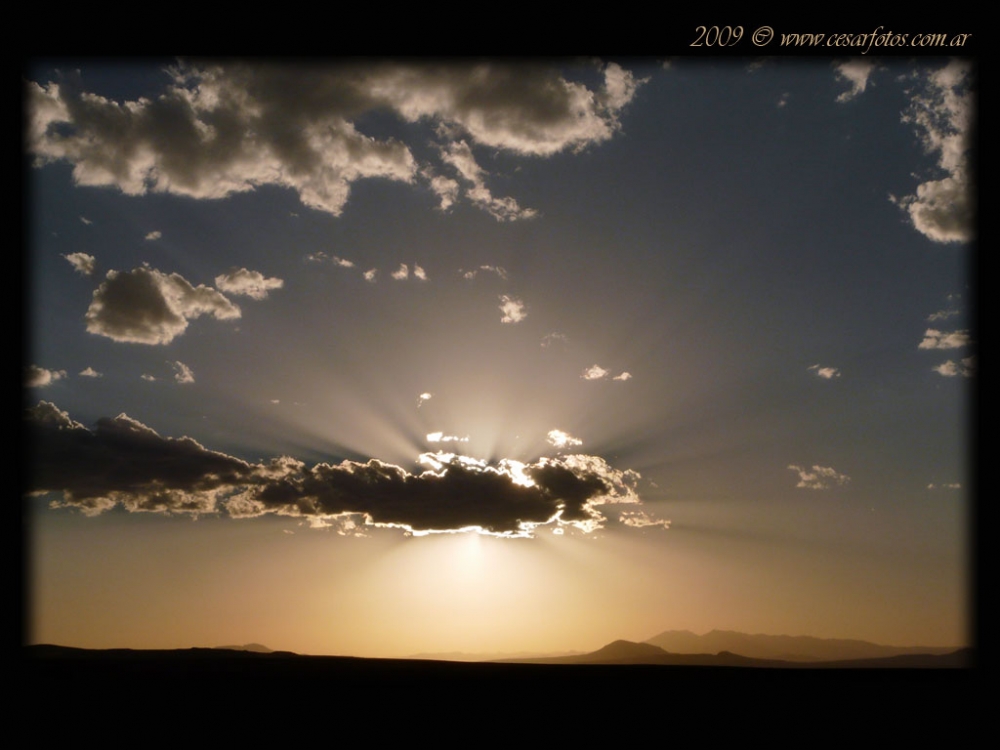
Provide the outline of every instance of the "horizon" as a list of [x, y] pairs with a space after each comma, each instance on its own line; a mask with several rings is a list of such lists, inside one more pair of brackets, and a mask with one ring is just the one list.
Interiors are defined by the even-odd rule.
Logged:
[[616, 640], [642, 642], [666, 631], [788, 632], [904, 647], [967, 647], [972, 645], [970, 393], [978, 371], [973, 314], [975, 68], [958, 58], [744, 59], [287, 63], [171, 60], [107, 63], [34, 60], [25, 71], [29, 362], [24, 363], [29, 642], [92, 648], [187, 648], [192, 643], [260, 643], [299, 653], [397, 658], [406, 654], [594, 651]]

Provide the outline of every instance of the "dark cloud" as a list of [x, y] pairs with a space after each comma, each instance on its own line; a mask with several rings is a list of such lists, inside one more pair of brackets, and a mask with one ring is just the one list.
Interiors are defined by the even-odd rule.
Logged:
[[535, 526], [554, 521], [591, 531], [606, 521], [599, 508], [608, 503], [641, 503], [635, 489], [639, 474], [615, 469], [595, 455], [542, 458], [529, 464], [506, 460], [494, 464], [449, 453], [423, 454], [421, 461], [427, 468], [418, 474], [375, 459], [365, 462], [320, 463], [311, 468], [287, 456], [256, 465], [207, 449], [191, 438], [169, 439], [124, 414], [99, 420], [92, 431], [44, 400], [26, 413], [33, 447], [31, 474], [31, 491], [62, 493], [55, 505], [75, 507], [94, 515], [120, 504], [128, 510], [199, 514], [225, 511], [233, 517], [250, 517], [271, 513], [325, 520], [348, 516], [359, 517], [368, 525], [399, 527], [415, 533], [475, 529], [497, 534], [529, 535]]
[[[515, 218], [525, 214], [512, 198], [495, 199], [483, 183], [484, 176], [461, 137], [481, 146], [542, 157], [608, 140], [619, 130], [618, 115], [642, 82], [614, 63], [602, 67], [603, 85], [594, 91], [549, 67], [533, 64], [418, 65], [390, 63], [335, 65], [183, 64], [168, 70], [173, 82], [159, 96], [121, 103], [84, 91], [79, 76], [65, 76], [58, 82], [27, 82], [27, 146], [39, 163], [64, 159], [73, 165], [74, 180], [80, 185], [114, 186], [131, 195], [165, 191], [196, 198], [220, 198], [267, 184], [295, 189], [304, 205], [339, 216], [355, 180], [378, 177], [409, 183], [421, 179], [439, 198], [446, 211], [458, 198], [458, 183], [417, 162], [408, 145], [392, 139], [380, 140], [358, 131], [354, 122], [370, 111], [390, 112], [405, 122], [427, 121], [436, 125], [439, 139], [462, 146], [452, 165], [470, 183], [468, 198], [500, 218]], [[443, 155], [457, 153], [445, 145]]]
[[232, 319], [241, 317], [240, 309], [218, 291], [202, 285], [196, 287], [178, 274], [165, 274], [149, 267], [139, 267], [130, 272], [109, 271], [106, 279], [93, 294], [93, 299], [85, 316], [88, 331], [121, 342], [152, 344], [166, 344], [185, 331], [189, 320], [208, 313], [219, 319]]

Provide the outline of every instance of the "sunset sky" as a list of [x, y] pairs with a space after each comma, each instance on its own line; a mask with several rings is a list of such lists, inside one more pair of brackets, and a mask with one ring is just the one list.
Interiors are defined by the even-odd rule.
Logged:
[[967, 646], [970, 606], [969, 396], [976, 379], [973, 180], [974, 68], [957, 58], [691, 59], [286, 63], [174, 60], [119, 63], [39, 60], [25, 69], [29, 348], [22, 389], [32, 461], [26, 480], [29, 641], [87, 647], [171, 648], [256, 642], [302, 653], [393, 657], [417, 653], [593, 650], [614, 639], [643, 640], [669, 628], [854, 638], [895, 645]]

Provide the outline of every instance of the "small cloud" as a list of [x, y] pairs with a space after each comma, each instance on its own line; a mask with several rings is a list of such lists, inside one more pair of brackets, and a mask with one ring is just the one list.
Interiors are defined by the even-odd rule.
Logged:
[[948, 377], [960, 376], [965, 377], [971, 377], [975, 371], [975, 357], [963, 358], [960, 363], [949, 360], [939, 366], [931, 368], [931, 370], [943, 376]]
[[940, 489], [945, 489], [954, 490], [961, 489], [961, 483], [946, 483], [937, 485], [932, 483], [928, 485], [927, 489], [931, 490]]
[[849, 101], [865, 91], [869, 77], [876, 68], [875, 64], [868, 60], [854, 58], [840, 63], [833, 63], [837, 73], [837, 79], [848, 82], [850, 86], [849, 90], [839, 95], [836, 100], [841, 103]]
[[924, 338], [917, 348], [924, 349], [948, 349], [959, 348], [968, 345], [970, 342], [968, 331], [955, 331], [948, 333], [933, 329], [928, 329], [925, 331]]
[[632, 379], [633, 376], [628, 372], [623, 372], [618, 375], [613, 377], [613, 380], [618, 381], [626, 381]]
[[425, 436], [428, 442], [469, 442], [470, 439], [468, 435], [463, 437], [452, 435], [446, 435], [440, 431], [429, 433]]
[[93, 222], [87, 218], [83, 216], [79, 216], [80, 220], [83, 224], [88, 225], [94, 224], [93, 223]]
[[89, 275], [96, 269], [96, 261], [93, 256], [83, 253], [72, 253], [70, 254], [62, 255], [77, 271], [84, 275]]
[[156, 380], [156, 377], [152, 375], [148, 374], [143, 374], [139, 377], [144, 380], [151, 382]]
[[159, 239], [162, 237], [162, 233], [158, 229], [150, 232], [145, 236], [145, 240], [150, 241], [154, 241]]
[[346, 268], [352, 268], [356, 265], [352, 261], [338, 257], [339, 256], [332, 256], [331, 260], [335, 265]]
[[322, 262], [328, 259], [329, 257], [325, 252], [321, 251], [316, 252], [307, 254], [305, 259], [312, 262]]
[[778, 101], [776, 106], [779, 108], [785, 107], [790, 97], [790, 92], [783, 92]]
[[176, 382], [183, 384], [194, 383], [195, 381], [192, 370], [186, 365], [179, 361], [169, 362], [175, 371], [174, 378]]
[[503, 313], [501, 322], [507, 324], [512, 324], [517, 323], [525, 319], [527, 315], [526, 308], [523, 301], [501, 294], [500, 299], [501, 303], [500, 308]]
[[26, 368], [25, 377], [25, 387], [45, 387], [57, 381], [67, 377], [66, 371], [62, 370], [59, 371], [51, 370], [34, 365], [30, 365]]
[[933, 322], [949, 318], [959, 314], [959, 310], [953, 309], [943, 310], [933, 313], [927, 317], [928, 322]]
[[94, 378], [98, 378], [103, 377], [103, 374], [99, 372], [88, 366], [88, 367], [79, 373], [80, 376]]
[[547, 432], [547, 441], [559, 450], [563, 448], [582, 445], [582, 440], [576, 438], [561, 430], [554, 429]]
[[377, 273], [377, 269], [372, 268], [367, 271], [363, 272], [363, 277], [367, 282], [371, 283], [375, 283]]
[[425, 401], [429, 400], [433, 397], [433, 393], [425, 392], [419, 395], [417, 407], [420, 408]]
[[427, 281], [428, 277], [425, 271], [421, 266], [414, 264], [413, 269], [413, 276], [417, 279], [423, 281]]
[[277, 399], [271, 399], [270, 402], [272, 404], [279, 404], [281, 400]]
[[606, 378], [610, 372], [596, 364], [595, 364], [585, 369], [581, 375], [581, 378], [587, 380], [596, 380]]
[[232, 294], [248, 296], [256, 300], [261, 300], [266, 298], [271, 290], [283, 288], [284, 281], [278, 278], [265, 278], [260, 272], [248, 270], [244, 267], [229, 273], [217, 276], [214, 281], [219, 290]]
[[564, 348], [569, 344], [569, 338], [564, 334], [556, 332], [551, 333], [547, 334], [541, 339], [541, 347], [548, 348], [553, 346], [560, 345]]
[[471, 280], [475, 278], [480, 271], [496, 274], [501, 279], [506, 280], [508, 277], [506, 270], [502, 267], [489, 265], [481, 265], [479, 268], [467, 271], [459, 271], [464, 279]]
[[400, 264], [399, 268], [391, 274], [391, 277], [396, 280], [404, 280], [408, 278], [409, 274], [409, 270], [407, 264]]
[[786, 468], [798, 473], [799, 481], [796, 487], [817, 490], [828, 489], [832, 486], [845, 484], [851, 480], [847, 475], [838, 472], [832, 468], [815, 465], [808, 469], [795, 465], [790, 465]]
[[627, 526], [639, 528], [659, 526], [665, 529], [669, 529], [671, 525], [671, 521], [667, 519], [656, 519], [652, 517], [644, 511], [622, 511], [619, 516], [619, 522]]
[[821, 367], [818, 363], [809, 367], [808, 370], [816, 371], [814, 372], [818, 377], [829, 380], [835, 378], [840, 378], [841, 374], [838, 368], [832, 367]]

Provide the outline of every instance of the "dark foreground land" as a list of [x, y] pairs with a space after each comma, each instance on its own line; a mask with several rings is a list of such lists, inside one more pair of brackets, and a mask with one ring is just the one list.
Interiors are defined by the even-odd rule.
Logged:
[[21, 649], [25, 680], [18, 684], [27, 710], [16, 718], [30, 723], [40, 736], [76, 736], [156, 726], [167, 733], [194, 723], [200, 731], [249, 733], [289, 722], [375, 722], [381, 732], [410, 727], [479, 727], [518, 734], [524, 720], [575, 727], [575, 732], [604, 734], [633, 721], [664, 728], [678, 722], [702, 721], [706, 732], [723, 730], [737, 720], [768, 721], [794, 715], [897, 723], [901, 729], [913, 720], [958, 720], [978, 684], [976, 668], [812, 668], [590, 664], [473, 663], [417, 660], [371, 659], [204, 649], [162, 651], [73, 649], [53, 646], [31, 646]]

